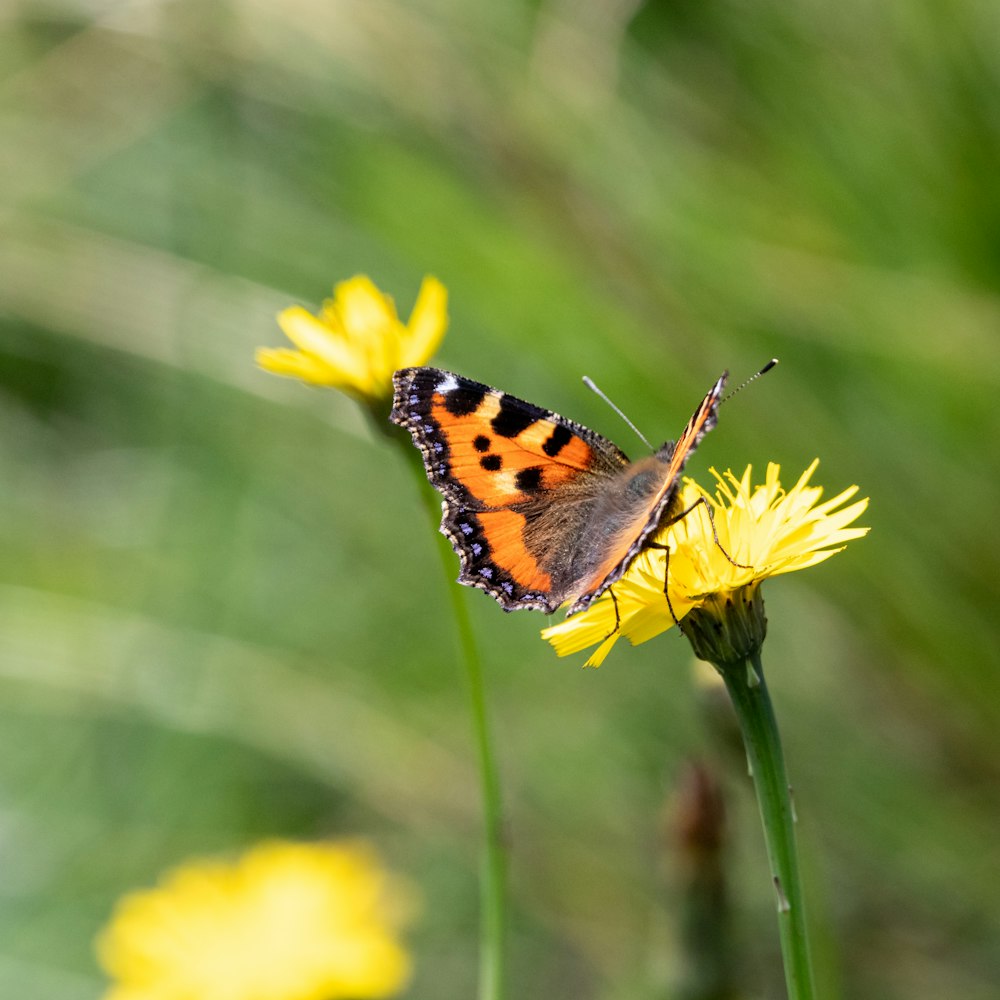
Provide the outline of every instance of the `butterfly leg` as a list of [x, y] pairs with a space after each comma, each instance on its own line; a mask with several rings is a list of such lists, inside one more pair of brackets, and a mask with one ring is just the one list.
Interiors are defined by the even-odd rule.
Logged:
[[[663, 523], [661, 527], [666, 528], [678, 522], [691, 513], [700, 505], [704, 505], [709, 518], [715, 544], [731, 564], [739, 568], [753, 569], [753, 567], [736, 562], [721, 543], [717, 531], [711, 507], [703, 496], [687, 508]], [[665, 544], [653, 542], [648, 544], [648, 548], [662, 550], [665, 555], [663, 584], [664, 594], [671, 617], [681, 633], [684, 634], [683, 627], [675, 612], [670, 598], [668, 585], [670, 548]]]
[[670, 614], [675, 624], [683, 635], [685, 633], [680, 621], [677, 617], [670, 598], [668, 588], [670, 547], [661, 543], [649, 543], [648, 547], [654, 549], [660, 550], [664, 552], [664, 564], [663, 591]]
[[[693, 504], [678, 514], [670, 518], [661, 524], [661, 529], [669, 527], [678, 522], [691, 513], [700, 505], [704, 505], [709, 519], [715, 544], [729, 562], [737, 568], [754, 569], [754, 567], [737, 562], [727, 551], [719, 539], [711, 506], [704, 497], [700, 497]], [[663, 546], [651, 545], [649, 547], [661, 548]]]
[[615, 624], [613, 628], [605, 637], [603, 641], [606, 641], [618, 632], [620, 628], [621, 620], [617, 598], [612, 587], [607, 590], [611, 598], [615, 614]]
[[617, 598], [614, 592], [613, 588], [608, 588], [607, 593], [611, 599], [615, 616], [615, 622], [613, 627], [604, 637], [600, 642], [605, 643], [620, 631], [621, 623], [621, 617]]

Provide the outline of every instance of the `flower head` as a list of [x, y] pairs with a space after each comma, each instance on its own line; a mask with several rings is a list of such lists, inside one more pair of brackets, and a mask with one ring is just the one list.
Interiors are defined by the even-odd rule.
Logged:
[[104, 1000], [327, 1000], [387, 997], [396, 994], [409, 976], [409, 958], [395, 937], [404, 893], [380, 867], [371, 850], [361, 843], [300, 844], [275, 840], [255, 847], [235, 862], [192, 861], [167, 874], [158, 887], [125, 896], [98, 941], [99, 960], [115, 982]]
[[392, 394], [392, 374], [397, 368], [424, 364], [437, 348], [447, 328], [447, 291], [438, 280], [429, 276], [424, 279], [408, 323], [404, 325], [399, 319], [392, 299], [380, 291], [367, 276], [358, 275], [336, 285], [333, 298], [324, 302], [317, 316], [300, 306], [292, 306], [279, 313], [278, 324], [297, 348], [258, 348], [256, 355], [257, 364], [275, 374], [295, 377], [312, 384], [337, 388], [367, 403], [382, 401]]
[[[681, 491], [679, 510], [685, 510], [701, 498], [706, 501], [656, 535], [654, 541], [670, 549], [645, 548], [614, 587], [620, 626], [615, 630], [615, 606], [608, 593], [584, 611], [541, 632], [561, 656], [600, 644], [586, 665], [598, 666], [622, 634], [636, 645], [664, 632], [693, 610], [722, 603], [751, 604], [758, 584], [766, 578], [812, 566], [841, 551], [847, 541], [867, 534], [868, 528], [848, 528], [867, 508], [867, 499], [844, 505], [859, 489], [855, 485], [821, 504], [822, 488], [808, 484], [819, 462], [815, 460], [788, 491], [781, 488], [778, 464], [769, 463], [764, 483], [753, 487], [750, 465], [739, 479], [731, 472], [721, 475], [713, 470], [717, 487], [713, 494], [686, 478]], [[668, 602], [663, 594], [666, 577]]]

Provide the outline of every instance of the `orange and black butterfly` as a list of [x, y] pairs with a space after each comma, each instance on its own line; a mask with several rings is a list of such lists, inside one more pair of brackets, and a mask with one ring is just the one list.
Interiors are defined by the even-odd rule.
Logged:
[[677, 514], [680, 475], [686, 462], [706, 433], [716, 425], [718, 408], [728, 373], [723, 373], [702, 400], [676, 443], [668, 442], [651, 455], [633, 462], [610, 440], [562, 416], [456, 374], [427, 366], [398, 370], [394, 376], [395, 394], [391, 421], [408, 429], [423, 455], [427, 476], [443, 498], [442, 532], [449, 538], [462, 563], [458, 582], [485, 590], [506, 610], [535, 609], [550, 613], [569, 600], [568, 615], [583, 610], [622, 577], [634, 557], [647, 545], [658, 528]]

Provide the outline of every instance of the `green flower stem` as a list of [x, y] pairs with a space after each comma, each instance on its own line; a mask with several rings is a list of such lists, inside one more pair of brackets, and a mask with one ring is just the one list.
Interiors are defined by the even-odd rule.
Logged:
[[432, 525], [451, 603], [467, 679], [479, 769], [484, 820], [484, 846], [481, 897], [479, 1000], [502, 1000], [504, 984], [504, 946], [506, 927], [506, 853], [500, 787], [487, 714], [481, 661], [463, 593], [454, 582], [454, 554], [447, 540], [439, 531], [441, 512], [439, 497], [428, 486], [420, 455], [406, 440], [404, 448], [408, 463], [418, 479], [418, 490]]
[[754, 782], [777, 899], [779, 928], [789, 1000], [813, 1000], [815, 993], [794, 830], [794, 816], [776, 719], [764, 677], [760, 656], [756, 651], [746, 660], [723, 665], [719, 669], [737, 714]]

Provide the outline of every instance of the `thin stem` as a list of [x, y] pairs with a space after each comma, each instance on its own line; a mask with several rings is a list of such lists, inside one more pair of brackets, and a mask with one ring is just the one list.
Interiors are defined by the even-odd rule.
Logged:
[[454, 582], [454, 555], [446, 538], [439, 533], [441, 511], [438, 497], [428, 486], [419, 454], [406, 443], [405, 452], [410, 466], [418, 477], [418, 489], [433, 528], [454, 618], [466, 675], [479, 770], [484, 821], [484, 838], [481, 879], [481, 902], [479, 1000], [502, 1000], [504, 981], [504, 945], [506, 926], [506, 854], [500, 786], [487, 713], [481, 662], [474, 633], [463, 594]]
[[814, 1000], [816, 994], [812, 970], [794, 828], [795, 821], [777, 724], [764, 676], [759, 653], [754, 653], [749, 660], [722, 666], [720, 670], [738, 717], [756, 792], [777, 901], [780, 938], [789, 1000]]

